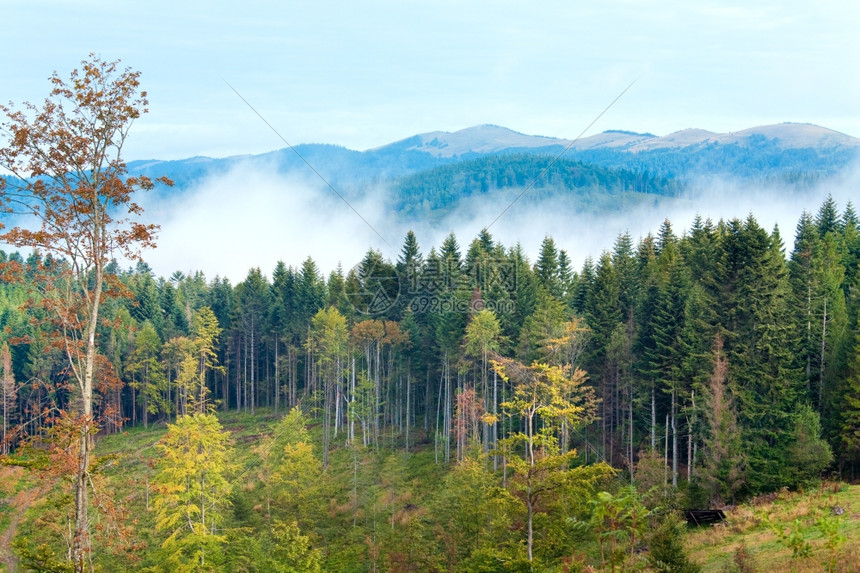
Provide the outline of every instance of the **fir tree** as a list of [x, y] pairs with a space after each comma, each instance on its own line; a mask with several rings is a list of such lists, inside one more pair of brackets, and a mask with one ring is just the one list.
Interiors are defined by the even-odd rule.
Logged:
[[547, 235], [542, 242], [538, 259], [535, 265], [534, 272], [540, 286], [548, 293], [555, 297], [561, 297], [561, 284], [559, 275], [558, 252], [554, 240]]

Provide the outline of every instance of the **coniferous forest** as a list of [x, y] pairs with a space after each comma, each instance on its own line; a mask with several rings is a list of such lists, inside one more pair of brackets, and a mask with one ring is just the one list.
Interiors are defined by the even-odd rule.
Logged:
[[[56, 206], [38, 213], [52, 224], [43, 231], [4, 230], [7, 243], [36, 247], [27, 254], [0, 251], [0, 338], [2, 349], [2, 459], [7, 475], [35, 490], [42, 502], [17, 524], [12, 561], [26, 571], [576, 571], [591, 567], [609, 570], [697, 571], [684, 549], [683, 509], [725, 508], [764, 494], [815, 487], [823, 477], [853, 481], [860, 466], [860, 222], [853, 206], [828, 199], [813, 213], [801, 212], [795, 230], [763, 229], [752, 212], [746, 219], [669, 221], [646, 237], [618, 236], [614, 244], [574, 269], [565, 247], [546, 236], [534, 261], [517, 245], [502, 245], [486, 230], [473, 238], [450, 235], [439, 245], [425, 245], [410, 231], [393, 261], [372, 249], [348, 271], [340, 268], [325, 276], [311, 258], [252, 269], [239, 284], [198, 273], [155, 276], [142, 258], [129, 268], [116, 261], [155, 241], [154, 230], [119, 218], [133, 191], [157, 182], [127, 177], [119, 161], [64, 163], [57, 156], [92, 153], [74, 141], [54, 154], [29, 158], [20, 187]], [[126, 121], [135, 118], [137, 75], [96, 59], [65, 95], [116, 76], [112, 97], [128, 104]], [[26, 133], [43, 150], [53, 127], [35, 121], [0, 156], [6, 166], [20, 165]], [[86, 194], [102, 185], [108, 199], [89, 203]], [[13, 179], [0, 187], [9, 206]], [[84, 110], [98, 97], [76, 99]]]

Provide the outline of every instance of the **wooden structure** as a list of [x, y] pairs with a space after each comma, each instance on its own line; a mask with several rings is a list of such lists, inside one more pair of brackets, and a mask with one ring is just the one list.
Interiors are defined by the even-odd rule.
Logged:
[[685, 510], [684, 513], [688, 524], [697, 526], [704, 525], [713, 525], [727, 521], [723, 510]]

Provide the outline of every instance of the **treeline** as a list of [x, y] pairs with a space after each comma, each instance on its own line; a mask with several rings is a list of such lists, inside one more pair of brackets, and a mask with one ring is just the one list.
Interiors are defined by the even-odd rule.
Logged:
[[[793, 250], [787, 257], [779, 230], [766, 231], [752, 217], [715, 223], [697, 216], [689, 230], [678, 237], [669, 221], [635, 244], [628, 235], [620, 235], [612, 248], [574, 273], [568, 255], [547, 236], [533, 265], [519, 246], [505, 247], [484, 230], [462, 251], [454, 235], [424, 254], [411, 231], [394, 263], [372, 249], [352, 271], [335, 270], [325, 278], [310, 257], [297, 268], [279, 262], [269, 278], [257, 267], [239, 284], [198, 274], [156, 277], [144, 263], [126, 271], [113, 264], [118, 297], [107, 300], [98, 337], [103, 360], [97, 406], [105, 432], [114, 432], [124, 425], [169, 421], [201, 404], [253, 413], [260, 407], [280, 412], [299, 405], [323, 426], [323, 461], [332, 447], [358, 441], [376, 449], [434, 447], [438, 463], [460, 459], [473, 441], [489, 452], [522, 424], [501, 415], [501, 404], [512, 400], [514, 385], [498, 374], [503, 359], [524, 364], [552, 364], [557, 352], [566, 352], [563, 362], [584, 370], [599, 402], [593, 421], [561, 432], [561, 450], [577, 448], [587, 461], [604, 460], [628, 473], [643, 454], [659, 455], [666, 465], [666, 481], [689, 486], [689, 494], [702, 503], [720, 504], [749, 494], [799, 485], [828, 468], [851, 477], [860, 454], [860, 339], [858, 335], [858, 265], [860, 246], [857, 215], [849, 203], [842, 212], [831, 198], [814, 215], [805, 212], [798, 222]], [[43, 307], [27, 303], [39, 295], [38, 282], [62, 261], [3, 253], [4, 268], [18, 267], [28, 280], [1, 284], [3, 447], [6, 452], [27, 437], [44, 433], [52, 411], [68, 409], [73, 396], [62, 348], [55, 343]], [[575, 331], [577, 344], [559, 345]]]
[[683, 182], [696, 177], [717, 175], [744, 179], [756, 182], [768, 181], [805, 187], [839, 173], [857, 157], [856, 150], [849, 148], [790, 148], [783, 146], [778, 138], [769, 138], [761, 134], [752, 134], [741, 144], [737, 143], [725, 144], [709, 143], [692, 148], [668, 148], [644, 150], [633, 153], [605, 148], [589, 149], [576, 151], [573, 157], [586, 163], [608, 167], [621, 167], [631, 170], [645, 170], [658, 176], [677, 178]]
[[623, 194], [650, 194], [675, 196], [682, 188], [672, 177], [654, 177], [645, 165], [635, 171], [616, 166], [606, 167], [543, 155], [521, 153], [517, 154], [491, 155], [441, 166], [399, 178], [394, 183], [397, 212], [409, 215], [422, 215], [429, 211], [447, 208], [471, 197], [507, 189], [521, 189], [533, 184], [535, 190], [528, 196], [534, 201], [551, 197], [577, 209], [610, 209], [612, 200], [618, 203], [618, 197]]

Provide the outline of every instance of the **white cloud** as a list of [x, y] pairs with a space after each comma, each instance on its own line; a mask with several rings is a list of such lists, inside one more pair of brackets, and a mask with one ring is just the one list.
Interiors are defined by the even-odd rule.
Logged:
[[[266, 169], [254, 162], [234, 168], [223, 176], [207, 178], [178, 198], [148, 205], [148, 218], [162, 224], [157, 249], [144, 254], [145, 259], [158, 275], [167, 276], [177, 269], [183, 272], [202, 270], [210, 279], [217, 275], [228, 277], [234, 284], [244, 279], [250, 268], [259, 267], [268, 277], [279, 260], [296, 267], [310, 255], [325, 272], [335, 269], [340, 260], [347, 267], [358, 261], [370, 246], [378, 247], [380, 242], [372, 230], [336, 196], [319, 182], [302, 177], [277, 175], [272, 168]], [[381, 225], [383, 217], [373, 195], [351, 203], [375, 226]]]
[[[345, 271], [359, 262], [368, 248], [380, 249], [386, 258], [396, 261], [406, 230], [413, 229], [425, 254], [453, 230], [464, 253], [478, 232], [492, 222], [517, 194], [511, 191], [467, 202], [438, 222], [419, 220], [408, 223], [394, 223], [388, 195], [383, 189], [372, 190], [359, 199], [349, 199], [353, 206], [391, 245], [386, 245], [349, 207], [320, 182], [301, 176], [276, 174], [273, 167], [250, 163], [237, 167], [225, 175], [205, 180], [181, 197], [149, 206], [148, 219], [162, 223], [158, 249], [143, 255], [159, 276], [169, 276], [175, 269], [185, 272], [202, 270], [210, 280], [216, 275], [228, 277], [234, 284], [244, 279], [251, 267], [259, 267], [268, 277], [279, 260], [296, 267], [310, 255], [327, 275], [341, 262]], [[746, 217], [752, 212], [761, 226], [769, 231], [778, 223], [787, 251], [791, 250], [796, 223], [803, 210], [815, 213], [829, 193], [842, 209], [860, 185], [860, 168], [854, 168], [803, 193], [776, 186], [767, 187], [724, 180], [701, 182], [684, 198], [675, 200], [658, 198], [599, 218], [587, 213], [565, 211], [550, 203], [529, 204], [526, 196], [489, 228], [494, 238], [509, 248], [519, 241], [533, 262], [546, 235], [553, 236], [558, 247], [567, 250], [577, 270], [588, 255], [597, 259], [602, 251], [611, 249], [619, 233], [629, 232], [634, 241], [656, 231], [667, 217], [678, 235], [690, 226], [696, 214], [714, 220]]]

